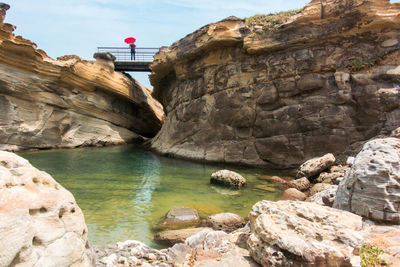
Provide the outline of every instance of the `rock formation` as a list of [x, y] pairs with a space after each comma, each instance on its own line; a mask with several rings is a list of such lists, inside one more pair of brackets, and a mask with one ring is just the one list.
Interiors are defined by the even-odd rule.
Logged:
[[303, 161], [332, 151], [340, 162], [359, 148], [362, 143], [380, 134], [387, 134], [400, 125], [400, 96], [399, 92], [400, 62], [400, 4], [384, 0], [330, 0], [324, 1], [314, 0], [301, 11], [251, 17], [244, 20], [231, 17], [217, 23], [207, 25], [166, 48], [161, 49], [152, 65], [151, 83], [154, 87], [153, 95], [164, 105], [166, 116], [162, 129], [152, 142], [152, 148], [161, 153], [190, 159], [279, 168], [297, 168]]
[[373, 220], [400, 224], [400, 209], [399, 205], [400, 199], [400, 139], [391, 137], [390, 138], [376, 139], [366, 143], [361, 151], [356, 157], [351, 167], [346, 176], [339, 185], [333, 207], [346, 210]]
[[58, 184], [50, 175], [35, 168], [26, 160], [12, 153], [0, 151], [0, 266], [74, 266], [78, 267], [93, 266], [94, 257], [88, 242], [88, 233], [82, 212], [71, 193]]
[[322, 206], [313, 203], [286, 201], [271, 202], [267, 201], [261, 201], [254, 205], [249, 215], [252, 232], [247, 242], [251, 256], [263, 266], [354, 266], [359, 260], [358, 256], [362, 245], [364, 236], [362, 232], [363, 224], [361, 217], [351, 213]]
[[151, 97], [151, 91], [141, 85], [129, 76], [122, 73], [114, 72], [112, 62], [108, 61], [106, 57], [97, 55], [95, 62], [86, 61], [74, 56], [65, 56], [55, 60], [48, 57], [44, 51], [37, 49], [34, 43], [13, 34], [15, 26], [3, 22], [8, 5], [2, 4], [0, 10], [0, 147], [9, 150], [36, 148], [70, 147], [127, 143], [147, 137], [153, 137], [160, 129], [163, 116], [162, 106]]

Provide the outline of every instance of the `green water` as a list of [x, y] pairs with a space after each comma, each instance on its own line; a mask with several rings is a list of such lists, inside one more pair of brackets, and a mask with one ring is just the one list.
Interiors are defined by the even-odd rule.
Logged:
[[89, 238], [92, 243], [98, 245], [110, 244], [129, 239], [135, 239], [154, 247], [159, 247], [153, 239], [154, 233], [154, 227], [172, 206], [187, 206], [197, 208], [201, 217], [221, 212], [232, 212], [246, 217], [252, 206], [261, 199], [276, 200], [280, 194], [280, 190], [259, 177], [268, 175], [265, 170], [227, 167], [231, 170], [237, 171], [247, 179], [249, 185], [240, 191], [232, 190], [210, 185], [209, 180], [212, 173], [224, 167], [197, 163], [158, 156], [146, 150], [132, 146], [122, 146], [118, 147], [92, 148], [82, 148], [70, 150], [53, 150], [18, 153], [29, 160], [34, 166], [51, 174], [60, 184], [73, 193], [78, 204], [85, 214], [86, 223], [89, 229]]

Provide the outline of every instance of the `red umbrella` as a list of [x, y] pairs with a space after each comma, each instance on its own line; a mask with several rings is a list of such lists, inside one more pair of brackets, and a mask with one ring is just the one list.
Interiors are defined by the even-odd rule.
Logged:
[[134, 43], [136, 40], [134, 37], [129, 37], [124, 40], [126, 42], [124, 43], [130, 44]]

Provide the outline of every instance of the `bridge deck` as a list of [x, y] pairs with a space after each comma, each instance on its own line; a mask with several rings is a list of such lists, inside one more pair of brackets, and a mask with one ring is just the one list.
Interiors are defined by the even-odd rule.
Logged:
[[158, 52], [159, 48], [136, 48], [136, 52], [133, 60], [133, 56], [129, 47], [98, 47], [98, 52], [107, 52], [117, 57], [114, 63], [115, 67], [115, 71], [151, 72], [150, 67], [153, 61], [153, 56]]

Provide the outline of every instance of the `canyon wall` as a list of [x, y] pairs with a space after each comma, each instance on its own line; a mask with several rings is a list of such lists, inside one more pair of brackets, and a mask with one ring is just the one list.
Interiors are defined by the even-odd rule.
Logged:
[[342, 162], [347, 155], [353, 155], [365, 141], [375, 136], [388, 134], [400, 124], [400, 3], [391, 4], [389, 0], [314, 0], [301, 10], [269, 15], [259, 15], [243, 20], [232, 16], [214, 24], [209, 24], [171, 45], [160, 50], [152, 65], [151, 83], [154, 87], [153, 95], [163, 104], [167, 116], [159, 134], [152, 140], [152, 149], [166, 155], [205, 161], [231, 163], [282, 169], [297, 167], [306, 159], [332, 152]]
[[5, 4], [0, 4], [0, 149], [13, 150], [37, 148], [70, 147], [119, 144], [141, 141], [146, 137], [153, 137], [160, 129], [164, 115], [161, 104], [156, 101], [151, 95], [151, 91], [143, 86], [126, 74], [115, 72], [112, 61], [107, 60], [107, 55], [98, 55], [95, 62], [83, 60], [76, 56], [65, 56], [54, 60], [49, 57], [32, 42], [21, 37], [13, 34], [15, 26], [3, 22], [9, 6]]

